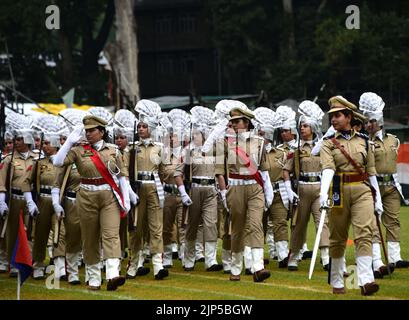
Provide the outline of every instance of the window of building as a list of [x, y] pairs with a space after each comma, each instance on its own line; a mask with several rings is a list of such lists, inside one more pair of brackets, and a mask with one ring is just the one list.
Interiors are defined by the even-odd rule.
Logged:
[[179, 32], [182, 33], [195, 33], [197, 30], [197, 22], [196, 15], [189, 13], [182, 13], [179, 17]]
[[182, 54], [180, 57], [180, 70], [179, 70], [181, 74], [189, 74], [194, 73], [195, 69], [196, 61], [196, 57], [194, 54], [190, 53], [185, 53], [187, 54]]
[[164, 55], [160, 55], [158, 56], [157, 65], [157, 69], [159, 74], [165, 75], [169, 75], [174, 73], [174, 60], [171, 55], [165, 54]]
[[172, 29], [172, 20], [170, 15], [161, 15], [157, 17], [155, 23], [156, 32], [162, 34], [171, 33]]

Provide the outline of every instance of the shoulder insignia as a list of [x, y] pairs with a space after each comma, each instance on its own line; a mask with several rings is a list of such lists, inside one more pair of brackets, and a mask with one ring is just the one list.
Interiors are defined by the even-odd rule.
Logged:
[[356, 134], [357, 136], [362, 138], [366, 140], [369, 140], [369, 136], [365, 134], [358, 132], [356, 132]]
[[329, 140], [335, 137], [335, 134], [332, 134], [332, 135], [325, 137], [324, 136], [324, 140]]

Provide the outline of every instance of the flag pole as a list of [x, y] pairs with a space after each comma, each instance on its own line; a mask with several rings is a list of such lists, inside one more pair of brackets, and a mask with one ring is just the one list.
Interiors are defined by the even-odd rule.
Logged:
[[20, 286], [21, 288], [20, 283], [20, 271], [18, 271], [17, 284], [17, 300], [20, 300]]

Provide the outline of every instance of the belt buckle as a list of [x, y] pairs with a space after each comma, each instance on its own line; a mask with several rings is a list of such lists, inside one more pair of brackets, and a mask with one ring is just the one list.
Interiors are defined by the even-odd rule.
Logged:
[[390, 182], [391, 180], [391, 179], [390, 175], [386, 175], [388, 176], [384, 176], [383, 179], [384, 182]]
[[310, 182], [317, 182], [318, 180], [316, 176], [311, 176], [310, 178]]
[[201, 179], [200, 181], [200, 185], [205, 186], [207, 186], [209, 183], [208, 179]]

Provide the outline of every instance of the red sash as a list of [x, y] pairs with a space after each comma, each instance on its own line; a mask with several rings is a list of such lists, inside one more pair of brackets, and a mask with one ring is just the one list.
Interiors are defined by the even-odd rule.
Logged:
[[[262, 188], [264, 189], [264, 183], [261, 175], [257, 167], [251, 160], [248, 154], [241, 148], [237, 146], [237, 147], [234, 148], [235, 153], [237, 154], [242, 161], [245, 167], [249, 168], [249, 170], [252, 174], [254, 172], [253, 177]], [[235, 139], [231, 138], [227, 138], [229, 144], [231, 144], [235, 143]]]
[[[121, 208], [120, 213], [120, 217], [123, 218], [126, 216], [126, 212], [122, 209], [125, 207], [123, 197], [121, 192], [117, 185], [113, 179], [112, 175], [109, 172], [107, 168], [99, 156], [95, 149], [91, 148], [91, 146], [89, 145], [83, 145], [83, 147], [86, 151], [90, 151], [94, 154], [90, 158], [94, 164], [95, 164], [96, 168], [101, 175], [104, 180], [108, 183], [113, 190], [113, 191], [119, 195], [120, 200], [120, 206]], [[119, 201], [119, 199], [116, 197], [118, 201]]]

